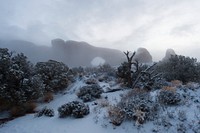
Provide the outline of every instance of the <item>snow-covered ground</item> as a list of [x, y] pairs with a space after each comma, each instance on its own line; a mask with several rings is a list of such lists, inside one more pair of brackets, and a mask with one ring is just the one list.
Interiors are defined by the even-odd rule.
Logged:
[[[200, 88], [192, 90], [187, 88], [178, 90], [181, 93], [186, 97], [184, 103], [186, 104], [164, 108], [160, 113], [161, 119], [154, 121], [146, 121], [143, 125], [137, 126], [134, 121], [125, 121], [119, 126], [115, 126], [111, 124], [108, 118], [107, 109], [110, 107], [105, 103], [107, 102], [111, 105], [119, 102], [122, 94], [128, 91], [128, 90], [114, 92], [112, 93], [103, 93], [102, 98], [95, 101], [86, 103], [90, 108], [90, 114], [82, 118], [76, 119], [72, 117], [63, 118], [59, 118], [57, 110], [60, 106], [66, 103], [70, 102], [74, 100], [80, 100], [76, 95], [79, 88], [85, 85], [84, 80], [77, 80], [75, 83], [68, 87], [64, 93], [55, 95], [54, 100], [49, 103], [43, 104], [38, 105], [37, 110], [41, 109], [46, 106], [55, 110], [55, 117], [48, 117], [44, 116], [40, 117], [35, 117], [35, 114], [29, 114], [25, 116], [17, 118], [2, 125], [0, 125], [0, 133], [131, 133], [149, 133], [153, 132], [164, 133], [181, 133], [183, 132], [182, 128], [186, 128], [186, 133], [200, 133], [200, 123], [198, 123], [200, 119]], [[116, 88], [116, 86], [111, 85], [111, 83], [102, 82], [98, 84], [105, 90], [107, 88]], [[184, 111], [186, 115], [186, 120], [180, 120], [178, 115], [179, 115], [181, 111]], [[152, 96], [156, 96], [158, 91], [151, 92]], [[159, 124], [165, 122], [167, 123], [166, 126]], [[97, 102], [99, 104], [93, 104]], [[166, 117], [166, 120], [163, 118]]]

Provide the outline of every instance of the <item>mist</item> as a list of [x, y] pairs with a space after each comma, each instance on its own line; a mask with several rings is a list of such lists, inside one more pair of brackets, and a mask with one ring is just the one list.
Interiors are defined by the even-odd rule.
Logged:
[[12, 53], [16, 54], [20, 53], [24, 53], [32, 63], [36, 64], [38, 62], [42, 62], [50, 60], [55, 60], [64, 63], [70, 67], [89, 66], [96, 66], [105, 64], [109, 64], [113, 66], [115, 66], [121, 64], [125, 59], [125, 58], [122, 52], [118, 50], [114, 49], [105, 48], [97, 47], [91, 45], [85, 42], [81, 42], [69, 40], [66, 41], [61, 39], [53, 39], [51, 42], [51, 46], [43, 46], [37, 45], [31, 42], [20, 40], [5, 41], [0, 41], [0, 48], [8, 48]]
[[[38, 60], [45, 60], [47, 56], [53, 58], [57, 56], [52, 55], [52, 51], [51, 40], [57, 38], [61, 38], [64, 40], [73, 40], [81, 42], [86, 42], [94, 46], [115, 49], [122, 51], [135, 51], [141, 47], [146, 48], [152, 56], [154, 62], [160, 60], [165, 56], [165, 51], [170, 48], [174, 49], [177, 54], [194, 57], [200, 60], [200, 56], [198, 53], [198, 49], [200, 49], [200, 20], [199, 16], [200, 8], [200, 0], [183, 0], [179, 1], [169, 0], [154, 0], [150, 1], [142, 0], [103, 0], [99, 1], [89, 0], [42, 0], [10, 0], [8, 1], [0, 1], [0, 40], [24, 40], [36, 44], [37, 48], [31, 50], [28, 54], [45, 53], [47, 54], [38, 58], [42, 58]], [[24, 50], [25, 48], [17, 43], [13, 48]], [[26, 49], [30, 49], [28, 45]]]

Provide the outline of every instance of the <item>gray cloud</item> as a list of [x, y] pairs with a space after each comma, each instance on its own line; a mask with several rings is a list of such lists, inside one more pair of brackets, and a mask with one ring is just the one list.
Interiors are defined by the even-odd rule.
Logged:
[[[149, 1], [145, 0], [79, 0], [12, 0], [7, 1], [3, 0], [0, 3], [0, 39], [21, 39], [31, 41], [38, 44], [50, 45], [50, 40], [56, 38], [62, 38], [65, 40], [70, 39], [80, 41], [85, 41], [90, 43], [93, 45], [119, 49], [122, 50], [135, 50], [139, 47], [144, 47], [148, 49], [155, 60], [163, 58], [165, 53], [165, 49], [172, 48], [181, 53], [182, 54], [189, 54], [185, 51], [194, 51], [193, 47], [197, 46], [195, 42], [200, 42], [199, 35], [200, 37], [200, 20], [199, 16], [200, 8], [200, 0], [176, 0], [178, 1], [170, 0], [153, 0]], [[198, 53], [191, 52], [191, 56], [197, 57]]]

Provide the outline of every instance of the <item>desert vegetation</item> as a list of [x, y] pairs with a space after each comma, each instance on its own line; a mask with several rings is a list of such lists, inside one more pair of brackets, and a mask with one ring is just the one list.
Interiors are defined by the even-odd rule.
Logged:
[[[180, 107], [188, 108], [192, 107], [198, 110], [200, 101], [199, 99], [199, 95], [192, 95], [199, 91], [200, 63], [194, 58], [187, 57], [180, 55], [172, 55], [171, 58], [155, 63], [145, 64], [146, 63], [141, 63], [134, 57], [136, 53], [134, 52], [124, 52], [125, 56], [127, 60], [117, 67], [113, 67], [108, 64], [101, 65], [97, 67], [82, 67], [70, 68], [64, 63], [53, 60], [49, 60], [45, 62], [39, 62], [33, 65], [23, 53], [14, 53], [5, 48], [0, 48], [0, 112], [7, 111], [9, 112], [12, 118], [18, 117], [30, 113], [34, 113], [35, 118], [40, 117], [55, 117], [58, 113], [58, 117], [67, 119], [68, 117], [79, 118], [88, 117], [89, 115], [96, 114], [95, 119], [96, 123], [100, 119], [105, 120], [115, 126], [120, 126], [127, 122], [133, 123], [133, 125], [139, 127], [148, 123], [152, 123], [156, 126], [151, 132], [160, 132], [160, 128], [167, 128], [168, 131], [175, 124], [177, 132], [187, 132], [189, 126], [193, 132], [198, 132], [199, 128], [198, 124], [190, 125], [186, 111]], [[58, 98], [58, 96], [65, 96], [75, 95], [72, 99], [64, 101], [65, 103], [61, 105], [56, 109], [45, 106], [42, 108], [37, 108], [37, 104], [49, 104]], [[100, 118], [98, 116], [101, 112], [105, 112], [104, 117]], [[174, 113], [170, 111], [176, 108], [180, 109]], [[118, 94], [118, 98], [114, 97]], [[172, 123], [175, 119], [176, 123]], [[197, 119], [198, 123], [200, 119]]]
[[57, 92], [67, 87], [71, 80], [70, 78], [69, 78], [71, 74], [69, 68], [63, 63], [51, 60], [44, 62], [39, 62], [35, 65], [32, 64], [23, 53], [17, 54], [14, 53], [5, 48], [1, 48], [0, 51], [0, 98], [1, 102], [0, 107], [0, 111], [9, 110], [12, 112], [18, 112], [22, 115], [26, 113], [28, 109], [27, 104], [31, 103], [36, 102], [39, 98], [44, 97], [45, 100], [50, 100], [54, 97], [50, 96], [50, 92]]

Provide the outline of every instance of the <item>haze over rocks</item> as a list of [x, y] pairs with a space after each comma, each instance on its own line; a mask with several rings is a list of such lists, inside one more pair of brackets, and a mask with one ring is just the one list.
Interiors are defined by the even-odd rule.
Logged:
[[[6, 41], [0, 40], [0, 47], [3, 48], [7, 48], [11, 51], [13, 51], [17, 53], [21, 52], [25, 54], [29, 59], [31, 62], [35, 63], [43, 61], [46, 61], [50, 59], [59, 61], [64, 63], [71, 67], [86, 66], [94, 66], [95, 62], [95, 66], [102, 65], [102, 63], [110, 64], [112, 66], [117, 66], [121, 64], [121, 63], [125, 61], [125, 56], [122, 51], [114, 49], [105, 48], [92, 46], [86, 42], [81, 42], [70, 40], [65, 41], [65, 40], [57, 38], [58, 39], [53, 39], [51, 42], [51, 46], [45, 46], [37, 45], [31, 42], [22, 40], [14, 40]], [[145, 48], [138, 48], [135, 55], [134, 59], [139, 61], [139, 63], [149, 63], [153, 62], [152, 57], [148, 50]], [[174, 54], [172, 50], [168, 50], [168, 51], [165, 58], [169, 58], [170, 53]]]
[[80, 42], [69, 40], [70, 41], [65, 41], [61, 39], [56, 39], [52, 40], [52, 45], [53, 49], [57, 54], [58, 57], [65, 57], [61, 60], [64, 60], [64, 62], [68, 62], [69, 63], [73, 66], [80, 66], [78, 65], [86, 66], [91, 65], [91, 62], [94, 58], [99, 57], [100, 57], [105, 60], [105, 63], [109, 63], [111, 65], [116, 65], [120, 64], [123, 60], [124, 56], [122, 52], [118, 50], [111, 49], [105, 48], [95, 47], [85, 42]]
[[166, 51], [165, 58], [164, 56], [163, 61], [168, 60], [172, 55], [176, 55], [175, 51], [172, 49], [167, 49]]
[[118, 50], [105, 48], [96, 47], [89, 44], [85, 42], [79, 42], [70, 40], [66, 41], [65, 41], [61, 39], [55, 39], [50, 43], [52, 43], [52, 47], [35, 45], [34, 43], [22, 40], [2, 41], [0, 41], [0, 47], [4, 48], [8, 48], [9, 50], [14, 51], [17, 53], [21, 52], [23, 53], [34, 63], [41, 61], [46, 61], [50, 59], [51, 59], [63, 62], [69, 66], [71, 67], [86, 66], [92, 66], [91, 61], [92, 63], [93, 59], [99, 57], [105, 60], [105, 63], [107, 63], [111, 65], [119, 65], [124, 60], [124, 56], [122, 52]]
[[135, 60], [139, 61], [139, 63], [149, 63], [153, 62], [152, 59], [152, 57], [148, 50], [145, 48], [138, 48], [136, 52], [136, 55], [134, 57]]

